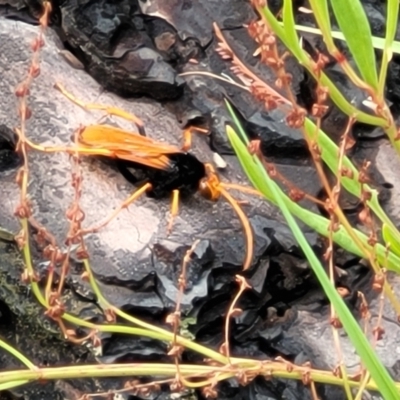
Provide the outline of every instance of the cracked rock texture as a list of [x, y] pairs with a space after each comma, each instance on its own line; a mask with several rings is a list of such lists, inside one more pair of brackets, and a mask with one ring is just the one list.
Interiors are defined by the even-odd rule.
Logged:
[[[197, 325], [190, 331], [201, 341], [217, 348], [221, 342], [222, 317], [236, 288], [233, 282], [234, 273], [239, 272], [244, 255], [243, 233], [234, 212], [225, 202], [211, 203], [197, 195], [182, 204], [171, 235], [167, 238], [166, 231], [170, 204], [168, 200], [157, 201], [143, 197], [123, 211], [105, 228], [87, 238], [92, 268], [106, 297], [118, 307], [142, 311], [159, 323], [174, 308], [177, 294], [177, 277], [183, 254], [195, 239], [200, 239], [188, 277], [188, 288], [182, 300], [182, 311], [197, 319]], [[315, 367], [333, 369], [337, 363], [326, 301], [292, 237], [277, 211], [260, 200], [244, 195], [236, 195], [239, 199], [248, 201], [249, 205], [243, 206], [253, 226], [256, 244], [254, 266], [248, 275], [254, 289], [242, 299], [245, 314], [235, 320], [233, 350], [235, 354], [258, 355], [264, 358], [275, 351], [300, 363], [310, 360]], [[97, 123], [104, 114], [100, 112], [86, 111], [69, 101], [52, 86], [59, 81], [81, 100], [119, 107], [140, 117], [144, 121], [148, 136], [179, 146], [182, 140], [180, 125], [171, 109], [149, 99], [124, 100], [104, 90], [84, 70], [74, 68], [66, 61], [62, 45], [55, 33], [50, 30], [46, 35], [46, 44], [41, 53], [41, 74], [33, 83], [29, 100], [32, 116], [27, 123], [26, 134], [32, 141], [46, 146], [67, 144], [78, 126]], [[30, 171], [29, 192], [35, 218], [57, 237], [59, 244], [63, 244], [68, 229], [65, 213], [72, 201], [71, 160], [64, 154], [47, 154], [29, 151]], [[37, 32], [36, 27], [0, 18], [0, 124], [12, 129], [19, 124], [14, 88], [26, 74], [31, 56], [29, 43]], [[84, 178], [81, 206], [85, 213], [85, 226], [91, 226], [105, 219], [134, 189], [109, 162], [87, 157], [81, 163]], [[295, 132], [286, 131], [278, 146], [270, 136], [281, 134], [282, 116], [273, 116], [275, 122], [271, 124], [243, 94], [238, 103], [249, 103], [247, 113], [242, 110], [250, 125], [256, 122], [269, 141], [266, 145], [272, 154], [288, 159], [293, 151], [301, 153], [301, 161], [281, 163], [281, 171], [290, 175], [310, 193], [316, 194], [319, 188], [314, 175], [307, 179], [313, 171], [305, 159], [304, 145]], [[141, 12], [164, 19], [177, 29], [182, 40], [195, 36], [203, 48], [211, 41], [212, 6], [218, 7], [218, 15], [223, 15], [228, 2], [208, 2], [207, 7], [200, 4], [184, 19], [166, 4], [141, 2]], [[15, 181], [16, 168], [0, 170], [0, 227], [17, 233], [19, 225], [13, 214], [19, 200], [19, 191]], [[398, 379], [399, 341], [400, 331], [393, 311], [385, 304], [383, 325], [387, 335], [377, 344], [377, 351], [384, 363]], [[259, 400], [269, 398], [307, 399], [311, 397], [303, 385], [291, 382], [282, 387], [257, 380], [249, 386], [237, 390], [241, 397]], [[158, 344], [143, 342], [121, 343], [110, 338], [103, 362], [111, 362], [137, 356], [162, 358], [165, 349]], [[214, 125], [221, 127], [226, 119], [225, 111], [219, 108], [221, 102], [220, 87], [212, 82], [206, 85], [200, 76], [187, 79], [191, 92], [205, 90], [207, 102], [195, 106], [212, 114]], [[384, 140], [372, 157], [385, 182], [395, 183], [391, 153]], [[248, 184], [235, 157], [227, 155], [228, 167], [221, 174], [221, 178], [231, 182]], [[351, 288], [366, 291], [374, 323], [379, 307], [379, 300], [370, 290], [372, 277], [364, 272], [365, 279]], [[201, 161], [208, 162], [213, 158], [206, 138], [194, 136], [193, 152]], [[358, 358], [346, 336], [342, 334], [341, 342], [346, 364], [352, 372], [357, 372]], [[253, 15], [250, 9], [220, 21], [224, 28], [237, 28]], [[92, 305], [93, 295], [77, 273], [68, 284]], [[342, 393], [329, 388], [321, 390], [321, 399], [341, 399]], [[133, 125], [119, 119], [107, 117], [109, 122], [130, 130]], [[317, 236], [304, 228], [310, 243], [317, 248], [319, 244]], [[393, 195], [387, 210], [393, 215], [398, 215]], [[203, 17], [208, 23], [200, 26], [190, 19], [194, 15]], [[234, 40], [241, 31], [234, 29], [226, 34]], [[0, 294], [0, 300], [7, 302], [7, 292]], [[393, 284], [398, 293], [398, 279], [393, 277]], [[166, 39], [157, 42], [161, 49]], [[221, 148], [226, 139], [220, 136]]]

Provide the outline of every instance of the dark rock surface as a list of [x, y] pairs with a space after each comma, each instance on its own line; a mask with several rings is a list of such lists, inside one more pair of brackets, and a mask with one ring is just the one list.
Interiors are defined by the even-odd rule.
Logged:
[[[185, 250], [197, 239], [201, 240], [190, 268], [188, 283], [182, 306], [184, 313], [197, 320], [198, 338], [207, 342], [211, 314], [204, 311], [221, 299], [221, 304], [226, 306], [216, 318], [220, 318], [235, 290], [234, 274], [240, 271], [244, 252], [243, 233], [229, 206], [222, 201], [214, 204], [196, 196], [183, 204], [171, 235], [167, 239], [166, 232], [169, 201], [156, 201], [145, 197], [132, 205], [103, 230], [87, 239], [92, 267], [104, 293], [114, 304], [133, 313], [144, 312], [148, 319], [158, 323], [175, 307], [177, 288], [177, 275]], [[27, 125], [27, 134], [34, 142], [49, 146], [69, 143], [71, 135], [80, 124], [96, 123], [102, 113], [87, 112], [72, 104], [53, 88], [54, 82], [61, 82], [72, 92], [84, 100], [117, 106], [134, 113], [144, 120], [147, 132], [157, 139], [179, 144], [181, 140], [181, 131], [172, 115], [157, 103], [147, 100], [122, 100], [112, 94], [102, 92], [98, 84], [83, 71], [73, 69], [58, 52], [56, 36], [49, 31], [41, 57], [41, 75], [34, 81], [29, 102], [33, 115]], [[35, 218], [54, 234], [59, 244], [63, 244], [67, 230], [65, 212], [72, 198], [71, 177], [71, 164], [68, 156], [61, 154], [45, 154], [31, 151], [29, 155], [30, 167], [29, 191]], [[29, 43], [36, 33], [36, 28], [15, 21], [1, 20], [0, 31], [3, 78], [1, 82], [0, 119], [2, 124], [11, 129], [18, 125], [14, 88], [25, 74], [30, 58]], [[84, 179], [81, 205], [86, 215], [86, 227], [102, 220], [132, 192], [133, 187], [125, 181], [115, 168], [97, 159], [85, 158], [82, 163]], [[265, 281], [266, 273], [265, 264], [256, 261], [269, 250], [279, 253], [297, 248], [287, 228], [282, 227], [278, 214], [259, 199], [238, 195], [240, 199], [249, 201], [250, 205], [244, 207], [252, 222], [256, 237], [255, 261], [261, 267], [254, 267], [249, 277], [256, 273]], [[13, 214], [19, 199], [19, 191], [15, 181], [16, 167], [4, 169], [0, 172], [0, 189], [2, 204], [0, 211], [0, 226], [12, 232], [18, 232], [18, 223]], [[79, 266], [68, 282], [73, 292], [84, 296], [90, 309], [94, 307], [93, 298], [79, 276]], [[246, 182], [235, 158], [227, 156], [228, 166], [221, 178], [241, 184]], [[194, 151], [203, 162], [212, 159], [212, 153], [203, 137], [194, 137]], [[126, 345], [126, 352], [114, 350], [104, 354], [105, 360], [126, 357], [129, 352], [141, 355], [137, 346], [133, 350]], [[261, 280], [255, 290], [258, 307], [264, 307], [263, 299], [270, 298]], [[114, 120], [125, 128], [132, 129], [128, 122]], [[243, 301], [254, 301], [254, 295], [250, 293]], [[8, 295], [4, 292], [0, 299], [7, 304]], [[246, 323], [249, 329], [253, 326], [252, 317]], [[316, 236], [311, 234], [310, 238], [316, 246]], [[13, 69], [6, 69], [4, 65], [13, 65]], [[206, 335], [200, 333], [204, 326]], [[4, 273], [7, 280], [7, 268]]]
[[[163, 1], [103, 1], [63, 2], [60, 7], [61, 21], [53, 23], [59, 38], [52, 32], [48, 33], [41, 58], [41, 76], [34, 81], [30, 100], [33, 116], [28, 125], [27, 134], [35, 142], [48, 145], [68, 143], [72, 132], [81, 124], [96, 123], [102, 114], [84, 111], [71, 103], [52, 87], [57, 80], [82, 100], [118, 106], [144, 119], [148, 135], [175, 145], [181, 143], [181, 127], [194, 122], [204, 122], [211, 130], [211, 138], [195, 137], [193, 152], [202, 161], [212, 160], [212, 149], [224, 154], [229, 166], [221, 174], [225, 181], [247, 183], [226, 141], [224, 130], [229, 117], [223, 105], [224, 96], [228, 98], [239, 111], [250, 134], [263, 136], [263, 150], [277, 165], [278, 170], [310, 194], [316, 195], [320, 188], [300, 133], [287, 128], [280, 112], [266, 113], [247, 92], [202, 76], [179, 77], [179, 72], [206, 70], [230, 74], [229, 67], [215, 52], [216, 44], [212, 31], [212, 22], [217, 22], [237, 54], [266, 81], [273, 82], [270, 71], [251, 55], [256, 48], [243, 25], [255, 17], [248, 4], [241, 1], [175, 2], [173, 7]], [[237, 287], [232, 277], [240, 270], [244, 249], [242, 232], [233, 211], [222, 201], [214, 205], [196, 195], [182, 205], [171, 237], [166, 236], [169, 202], [143, 198], [132, 205], [102, 231], [87, 238], [92, 266], [104, 294], [112, 303], [133, 314], [140, 313], [158, 325], [175, 306], [178, 276], [183, 254], [196, 238], [201, 240], [190, 265], [188, 288], [183, 297], [182, 309], [188, 320], [188, 330], [199, 341], [216, 348], [221, 344], [223, 317]], [[245, 208], [256, 235], [256, 258], [252, 269], [246, 276], [254, 288], [241, 298], [240, 306], [246, 311], [232, 325], [232, 343], [235, 354], [265, 358], [281, 355], [300, 364], [309, 360], [318, 368], [334, 368], [337, 363], [333, 343], [326, 301], [287, 228], [275, 210], [254, 198], [238, 195], [240, 199], [250, 201]], [[72, 197], [70, 162], [65, 154], [48, 155], [31, 152], [30, 193], [36, 218], [52, 232], [62, 245], [67, 229], [65, 212]], [[30, 58], [29, 43], [37, 29], [21, 23], [0, 18], [0, 93], [0, 123], [10, 129], [18, 125], [14, 88], [24, 75]], [[112, 165], [86, 157], [82, 163], [84, 176], [82, 206], [86, 214], [86, 227], [106, 218], [133, 190]], [[221, 385], [220, 398], [250, 399], [311, 399], [309, 391], [299, 382], [257, 380], [245, 388], [229, 381]], [[388, 209], [392, 215], [397, 215], [396, 190], [387, 184], [395, 184], [396, 167], [386, 141], [358, 145], [354, 158], [360, 161], [365, 157], [375, 160], [374, 183], [392, 193]], [[106, 338], [102, 362], [137, 360], [164, 360], [165, 348], [157, 342], [139, 339], [126, 339], [114, 335]], [[17, 161], [10, 168], [8, 142], [4, 141], [0, 146], [0, 167], [3, 159], [9, 168], [0, 168], [0, 227], [16, 233], [19, 225], [12, 215], [20, 194], [14, 181]], [[398, 328], [393, 311], [386, 307], [384, 325], [388, 334], [377, 346], [380, 357], [397, 377]], [[370, 277], [354, 258], [344, 254], [342, 267], [348, 266], [340, 283], [356, 291], [371, 288]], [[94, 314], [94, 296], [79, 276], [80, 269], [78, 264], [68, 283], [72, 293], [85, 299], [84, 309]], [[305, 89], [306, 73], [292, 61], [293, 88], [300, 101], [307, 102]], [[337, 139], [345, 120], [333, 107], [323, 123], [329, 135]], [[161, 105], [150, 99], [123, 100], [105, 91], [82, 69], [82, 65], [106, 88], [125, 95], [142, 95], [169, 101]], [[357, 372], [358, 358], [343, 333], [342, 343], [346, 364], [352, 372]], [[319, 387], [320, 399], [342, 399], [343, 391], [330, 387]], [[364, 98], [353, 92], [333, 65], [331, 73], [360, 105]], [[380, 132], [369, 133], [359, 126], [357, 137], [379, 138]], [[373, 319], [377, 316], [378, 300], [371, 293], [369, 297]], [[18, 314], [8, 303], [8, 293], [0, 291], [0, 301], [5, 303], [12, 314]], [[305, 229], [311, 244], [318, 250], [320, 244], [317, 237]], [[112, 122], [130, 130], [128, 123], [112, 118]], [[80, 359], [74, 350], [64, 362]], [[50, 389], [62, 394], [65, 387], [59, 384]], [[68, 55], [69, 49], [80, 59], [81, 65]], [[51, 330], [52, 340], [60, 340], [57, 332]], [[355, 310], [354, 302], [349, 295], [348, 304]], [[77, 389], [90, 391], [89, 384]], [[395, 102], [396, 90], [392, 87], [391, 94]], [[33, 391], [23, 393], [30, 399]], [[91, 354], [82, 350], [89, 361]]]
[[[62, 23], [62, 30], [69, 45], [81, 53], [88, 71], [93, 76], [107, 89], [111, 89], [116, 92], [125, 95], [145, 94], [150, 95], [160, 100], [175, 98], [181, 94], [184, 81], [169, 64], [164, 61], [162, 55], [154, 49], [150, 38], [145, 29], [143, 17], [137, 15], [139, 11], [136, 2], [128, 1], [117, 2], [104, 0], [95, 2], [85, 2], [78, 7], [72, 1], [61, 7]], [[172, 36], [171, 40], [176, 41]]]

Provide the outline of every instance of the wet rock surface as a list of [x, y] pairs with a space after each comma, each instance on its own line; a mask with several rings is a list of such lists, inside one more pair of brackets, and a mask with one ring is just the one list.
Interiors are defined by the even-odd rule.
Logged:
[[[318, 195], [320, 187], [308, 159], [308, 152], [300, 134], [287, 128], [282, 114], [266, 111], [245, 91], [203, 76], [179, 77], [180, 72], [208, 71], [230, 74], [229, 67], [217, 54], [212, 22], [216, 21], [239, 57], [265, 80], [272, 83], [275, 79], [253, 54], [256, 48], [243, 25], [255, 17], [251, 9], [244, 1], [178, 2], [172, 7], [162, 1], [142, 2], [126, 1], [60, 2], [60, 18], [53, 21], [55, 32], [49, 32], [41, 58], [41, 76], [35, 80], [30, 101], [33, 114], [26, 132], [34, 142], [48, 145], [68, 143], [71, 135], [80, 124], [96, 123], [102, 114], [84, 111], [66, 100], [52, 85], [58, 80], [82, 100], [120, 107], [143, 118], [149, 137], [180, 145], [182, 126], [200, 122], [210, 128], [210, 137], [195, 137], [193, 151], [203, 162], [212, 160], [212, 149], [222, 153], [229, 166], [221, 174], [225, 181], [247, 183], [224, 135], [225, 123], [229, 118], [222, 101], [227, 97], [238, 111], [250, 135], [263, 137], [263, 152], [276, 163], [279, 171], [308, 193]], [[200, 342], [218, 348], [222, 341], [223, 316], [237, 290], [233, 275], [240, 271], [244, 249], [242, 230], [230, 207], [222, 201], [214, 205], [196, 195], [183, 204], [171, 235], [166, 235], [169, 202], [142, 198], [101, 231], [87, 239], [93, 270], [104, 294], [115, 305], [158, 324], [175, 308], [177, 294], [177, 280], [183, 255], [196, 238], [200, 240], [189, 268], [188, 284], [182, 302], [187, 332]], [[275, 210], [255, 198], [237, 195], [251, 204], [245, 207], [255, 233], [256, 247], [254, 265], [246, 276], [253, 287], [238, 303], [245, 313], [235, 319], [232, 328], [233, 354], [264, 358], [281, 355], [299, 364], [310, 360], [316, 368], [334, 368], [337, 363], [333, 345], [327, 302], [290, 233]], [[29, 44], [36, 31], [34, 27], [9, 19], [35, 20], [33, 9], [18, 11], [24, 2], [0, 1], [0, 24], [0, 70], [6, 71], [0, 83], [0, 123], [7, 130], [19, 125], [13, 88], [25, 75], [30, 58]], [[63, 243], [67, 229], [65, 212], [72, 198], [70, 159], [64, 154], [41, 154], [30, 152], [31, 180], [29, 189], [36, 218]], [[96, 159], [85, 158], [83, 162], [84, 190], [81, 205], [85, 211], [87, 227], [105, 219], [133, 190], [113, 166]], [[372, 177], [375, 185], [385, 194], [390, 215], [397, 216], [394, 157], [380, 132], [371, 132], [358, 125], [353, 133], [359, 140], [353, 154], [355, 163], [367, 158], [373, 161]], [[311, 399], [310, 391], [298, 382], [256, 380], [244, 388], [231, 380], [221, 385], [219, 399]], [[102, 362], [145, 360], [167, 361], [165, 347], [158, 342], [144, 339], [125, 339], [115, 335], [106, 337]], [[14, 178], [18, 159], [10, 160], [9, 139], [0, 143], [0, 164], [8, 166], [0, 169], [0, 227], [16, 233], [19, 227], [13, 213], [20, 195]], [[341, 266], [344, 273], [337, 283], [351, 290], [346, 301], [356, 314], [355, 292], [360, 289], [367, 295], [375, 319], [380, 304], [370, 291], [371, 277], [357, 259], [344, 254]], [[384, 329], [391, 333], [376, 347], [381, 358], [397, 379], [398, 327], [394, 313], [386, 307]], [[94, 318], [99, 316], [94, 294], [80, 277], [81, 268], [78, 264], [68, 283], [72, 298], [77, 295], [83, 303], [74, 310]], [[292, 85], [300, 103], [310, 105], [307, 74], [293, 62], [288, 66], [294, 78]], [[10, 289], [18, 294], [11, 303], [8, 291], [0, 290], [0, 299], [14, 319], [26, 311], [12, 308], [21, 296], [32, 299], [15, 275]], [[324, 120], [324, 128], [336, 141], [346, 121], [334, 106]], [[64, 397], [67, 390], [92, 391], [92, 381], [77, 386], [57, 383], [42, 390]], [[332, 65], [330, 73], [358, 106], [364, 100]], [[73, 348], [70, 354], [56, 353], [65, 363], [92, 360], [90, 350]], [[342, 342], [346, 365], [357, 373], [358, 358], [344, 334]], [[102, 89], [82, 68], [108, 89], [127, 96], [145, 95], [165, 102], [161, 104], [147, 98], [124, 100]], [[342, 390], [326, 386], [318, 388], [321, 399], [344, 399]], [[50, 324], [47, 342], [62, 346], [59, 334]], [[312, 245], [321, 253], [323, 247], [317, 236], [304, 228]], [[15, 392], [34, 399], [35, 386]], [[394, 84], [389, 91], [394, 111], [397, 93]], [[130, 124], [111, 118], [112, 122], [131, 130]], [[9, 262], [0, 279], [10, 279]], [[356, 209], [351, 198], [346, 199], [352, 212]], [[397, 79], [395, 62], [389, 75]], [[37, 311], [33, 320], [40, 321], [43, 316]], [[27, 349], [37, 338], [33, 335]], [[38, 362], [48, 357], [40, 354]], [[5, 65], [14, 65], [8, 72]], [[8, 359], [1, 362], [10, 367]]]
[[[169, 201], [157, 201], [145, 197], [132, 205], [102, 231], [89, 237], [87, 241], [93, 270], [102, 290], [109, 300], [123, 309], [133, 313], [144, 313], [148, 320], [159, 323], [176, 307], [177, 279], [183, 255], [195, 239], [200, 239], [188, 278], [188, 288], [183, 298], [182, 309], [187, 316], [197, 319], [196, 329], [203, 330], [206, 341], [211, 314], [205, 311], [222, 298], [226, 306], [235, 288], [234, 274], [240, 271], [245, 249], [242, 231], [231, 210], [223, 201], [214, 204], [196, 196], [183, 203], [171, 235], [167, 239], [166, 230]], [[99, 86], [83, 70], [74, 70], [57, 51], [55, 35], [50, 32], [41, 56], [41, 75], [33, 84], [30, 105], [33, 115], [27, 126], [27, 133], [32, 141], [46, 145], [57, 145], [70, 142], [70, 136], [81, 123], [95, 123], [101, 114], [84, 111], [67, 100], [52, 87], [59, 80], [72, 92], [79, 94], [84, 86], [83, 100], [118, 106], [139, 116], [145, 121], [147, 132], [157, 139], [179, 144], [181, 140], [181, 131], [173, 116], [157, 103], [147, 100], [125, 101], [112, 94], [102, 92]], [[65, 154], [45, 154], [32, 151], [29, 155], [30, 169], [29, 191], [35, 218], [55, 235], [62, 246], [68, 228], [65, 213], [72, 199], [71, 176], [71, 162]], [[9, 129], [19, 124], [13, 90], [25, 72], [30, 58], [29, 41], [37, 33], [35, 28], [18, 22], [1, 20], [0, 29], [2, 62], [15, 68], [4, 73], [1, 88], [3, 94], [0, 107], [0, 120]], [[86, 221], [89, 226], [102, 220], [132, 192], [133, 187], [125, 181], [113, 166], [96, 159], [86, 158], [82, 164], [84, 181], [81, 205], [86, 214]], [[240, 199], [249, 201], [250, 205], [244, 207], [253, 225], [256, 238], [255, 262], [270, 249], [280, 247], [285, 237], [287, 246], [278, 251], [292, 251], [296, 246], [288, 230], [282, 225], [276, 211], [265, 205], [260, 200], [238, 195]], [[16, 233], [19, 227], [13, 212], [19, 200], [19, 190], [15, 181], [16, 167], [1, 170], [1, 193], [3, 205], [0, 212], [1, 227]], [[107, 338], [110, 342], [105, 347], [104, 360], [127, 359], [130, 354], [141, 355], [140, 347], [150, 354], [159, 354], [158, 343], [151, 344], [134, 339], [135, 344], [118, 345], [118, 338]], [[88, 291], [88, 286], [80, 278], [81, 269], [78, 265], [68, 282], [72, 293], [88, 301], [81, 313], [98, 318], [93, 294]], [[221, 175], [223, 179], [239, 183], [246, 182], [235, 158], [227, 155], [228, 167]], [[193, 152], [206, 162], [213, 157], [204, 138], [195, 138]], [[263, 285], [255, 287], [260, 296], [259, 305], [267, 294]], [[5, 292], [2, 298], [7, 305], [10, 297]], [[122, 121], [115, 121], [130, 130], [130, 125]], [[266, 270], [263, 264], [263, 271], [257, 273], [265, 279]], [[316, 236], [310, 233], [313, 243], [317, 246]], [[5, 140], [2, 152], [10, 146]], [[51, 333], [59, 338], [57, 330]], [[39, 313], [35, 319], [43, 318]], [[4, 273], [7, 279], [7, 267]]]
[[[75, 346], [65, 341], [57, 325], [44, 315], [42, 307], [32, 300], [32, 294], [28, 286], [21, 281], [21, 275], [24, 267], [22, 259], [14, 244], [0, 240], [0, 309], [1, 313], [0, 322], [0, 335], [8, 344], [14, 346], [34, 363], [41, 366], [60, 365], [82, 363], [95, 363], [95, 358], [86, 346]], [[23, 398], [36, 400], [45, 399], [61, 399], [60, 382], [54, 381], [46, 384], [37, 383], [14, 389], [10, 397], [4, 392], [0, 395], [4, 398]], [[64, 293], [64, 299], [72, 311], [84, 318], [89, 320], [101, 315], [100, 310], [92, 303], [82, 301], [73, 293], [70, 286]], [[7, 352], [2, 350], [0, 354], [0, 365], [2, 370], [22, 368], [20, 362]], [[83, 393], [95, 390], [95, 381], [74, 381], [74, 386], [76, 393]], [[65, 382], [67, 386], [72, 384]]]
[[[77, 7], [73, 2], [68, 2], [61, 8], [62, 26], [62, 31], [68, 44], [74, 49], [79, 49], [88, 71], [95, 78], [106, 88], [124, 95], [147, 94], [160, 100], [175, 98], [181, 94], [184, 81], [177, 74], [173, 67], [168, 64], [157, 50], [153, 48], [152, 39], [157, 39], [150, 36], [146, 29], [143, 18], [140, 14], [136, 2], [128, 1], [117, 2], [104, 0], [106, 1], [86, 2]], [[170, 43], [161, 44], [161, 38], [158, 42], [160, 47], [166, 50], [173, 46], [176, 40], [174, 33], [170, 32], [168, 36]]]

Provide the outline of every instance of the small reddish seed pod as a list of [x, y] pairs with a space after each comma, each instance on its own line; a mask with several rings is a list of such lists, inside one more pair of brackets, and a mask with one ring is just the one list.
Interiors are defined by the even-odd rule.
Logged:
[[382, 339], [385, 333], [385, 329], [379, 326], [378, 326], [374, 328], [373, 327], [373, 332], [375, 336], [378, 341]]
[[268, 36], [265, 41], [265, 44], [270, 46], [275, 45], [276, 41], [275, 35], [271, 34], [269, 35]]
[[250, 35], [253, 39], [257, 37], [259, 33], [258, 25], [257, 21], [251, 21], [248, 25], [247, 27], [249, 35]]
[[31, 43], [31, 47], [32, 51], [36, 52], [37, 51], [44, 46], [44, 42], [43, 38], [34, 38]]
[[373, 290], [377, 292], [381, 292], [383, 288], [384, 282], [385, 284], [385, 279], [384, 275], [380, 274], [376, 274], [374, 277], [372, 286]]
[[33, 77], [33, 78], [37, 78], [40, 74], [40, 66], [36, 64], [32, 64], [29, 70], [29, 75]]
[[293, 364], [289, 363], [288, 364], [287, 362], [286, 367], [287, 372], [291, 373], [294, 369]]
[[348, 178], [353, 179], [354, 175], [353, 171], [345, 167], [344, 166], [341, 170], [341, 175]]
[[116, 318], [115, 313], [110, 309], [108, 309], [104, 311], [104, 314], [107, 322], [111, 323], [115, 322]]
[[52, 257], [54, 250], [51, 245], [49, 245], [45, 247], [42, 252], [44, 258], [46, 259], [50, 259]]
[[342, 53], [338, 51], [337, 51], [335, 52], [333, 53], [335, 54], [332, 54], [334, 58], [335, 58], [339, 65], [340, 64], [341, 64], [345, 62], [346, 60], [346, 58], [343, 53]]
[[20, 204], [16, 209], [14, 213], [15, 216], [21, 219], [28, 218], [29, 218], [31, 214], [29, 208], [25, 205], [27, 204]]
[[261, 141], [259, 140], [252, 140], [248, 145], [248, 149], [249, 151], [252, 155], [259, 154], [260, 154], [261, 150]]
[[293, 189], [293, 187], [289, 192], [289, 196], [292, 201], [297, 202], [298, 202], [304, 199], [305, 195], [306, 194], [302, 191], [297, 189]]
[[330, 323], [333, 327], [337, 329], [341, 329], [343, 326], [340, 320], [336, 317], [332, 317], [331, 319], [330, 317]]
[[60, 263], [64, 261], [66, 258], [66, 254], [61, 251], [60, 249], [56, 249], [55, 257], [55, 261], [56, 263]]
[[271, 98], [269, 98], [265, 100], [264, 107], [269, 111], [275, 110], [278, 106], [278, 104], [276, 100]]
[[17, 97], [23, 97], [30, 94], [30, 92], [28, 86], [24, 83], [23, 83], [19, 85], [18, 86], [15, 91], [16, 98]]
[[81, 247], [76, 250], [76, 257], [80, 260], [89, 259], [89, 255], [86, 249], [85, 249]]
[[73, 207], [69, 207], [71, 208], [67, 209], [66, 214], [65, 212], [66, 217], [68, 220], [72, 220], [74, 216], [75, 212], [75, 208]]

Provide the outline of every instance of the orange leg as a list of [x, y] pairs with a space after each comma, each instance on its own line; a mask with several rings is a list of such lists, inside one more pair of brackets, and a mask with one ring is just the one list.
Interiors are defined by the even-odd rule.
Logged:
[[204, 134], [208, 134], [209, 131], [206, 129], [194, 126], [189, 126], [184, 130], [183, 135], [183, 141], [182, 150], [186, 152], [187, 151], [191, 148], [192, 140], [192, 135], [194, 131], [200, 133]]
[[105, 226], [114, 218], [125, 208], [126, 208], [146, 192], [152, 188], [152, 185], [149, 183], [147, 183], [138, 189], [123, 202], [106, 220], [97, 226], [96, 226], [92, 228], [84, 229], [79, 232], [79, 234], [84, 234], [93, 233], [98, 231]]
[[133, 122], [137, 126], [138, 130], [141, 135], [146, 136], [143, 122], [139, 118], [134, 115], [127, 112], [116, 107], [106, 106], [97, 104], [89, 103], [85, 103], [78, 99], [73, 95], [66, 90], [61, 84], [57, 83], [53, 86], [62, 93], [66, 97], [71, 101], [82, 108], [86, 110], [100, 110], [104, 111], [109, 115], [113, 115], [127, 120]]
[[229, 193], [226, 189], [232, 189], [239, 190], [246, 193], [261, 195], [257, 190], [236, 184], [229, 184], [221, 182], [212, 165], [207, 163], [205, 165], [207, 177], [202, 181], [199, 189], [202, 194], [207, 198], [214, 201], [218, 200], [220, 196], [223, 196], [230, 204], [239, 218], [246, 238], [246, 255], [243, 264], [243, 270], [250, 268], [253, 259], [254, 247], [254, 240], [253, 233], [250, 222], [238, 203]]
[[[90, 228], [81, 230], [78, 234], [84, 234], [93, 233], [98, 231], [106, 226], [113, 219], [125, 208], [126, 208], [146, 192], [152, 188], [151, 183], [147, 183], [141, 187], [137, 190], [122, 203], [107, 219], [97, 226]], [[170, 217], [167, 230], [167, 235], [170, 235], [175, 217], [178, 215], [179, 203], [179, 190], [173, 190], [172, 197]]]
[[169, 236], [172, 230], [172, 228], [174, 220], [178, 213], [179, 207], [179, 190], [173, 190], [172, 195], [172, 199], [170, 216], [167, 231], [167, 235]]

